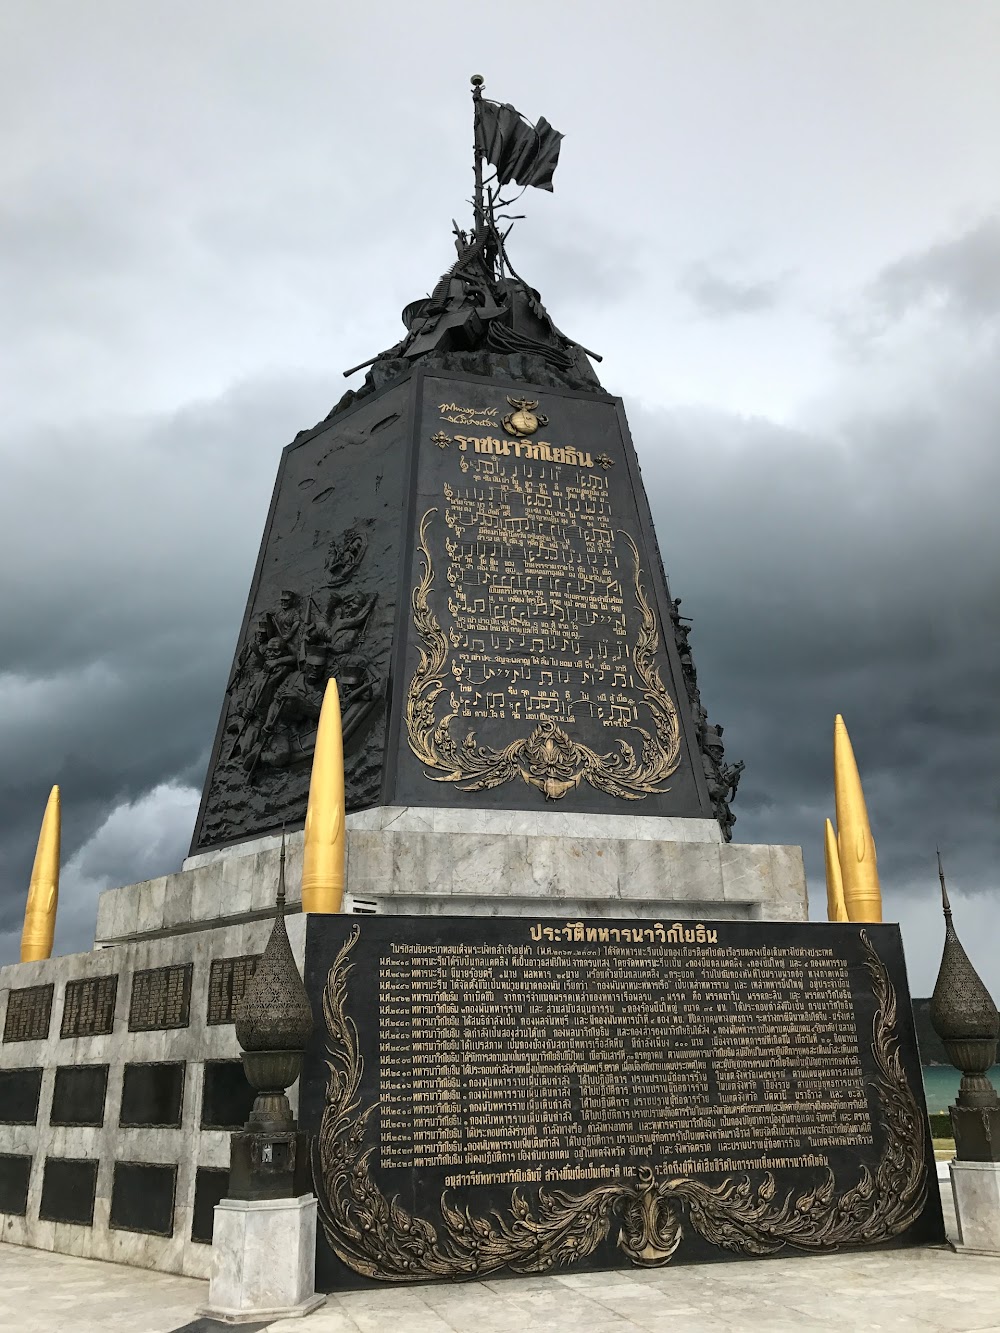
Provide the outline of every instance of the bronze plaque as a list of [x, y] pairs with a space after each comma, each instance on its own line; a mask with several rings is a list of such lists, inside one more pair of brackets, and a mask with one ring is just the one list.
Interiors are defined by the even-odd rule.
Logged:
[[785, 923], [315, 917], [308, 921], [306, 979], [319, 1027], [307, 1054], [300, 1101], [302, 1127], [317, 1135], [316, 1178], [324, 1229], [317, 1277], [328, 1288], [368, 1279], [439, 1279], [630, 1264], [639, 1266], [780, 1253], [827, 1252], [854, 1245], [940, 1243], [945, 1237], [898, 927]]
[[89, 1037], [108, 1034], [113, 1030], [118, 978], [117, 974], [81, 979], [67, 982], [65, 992], [60, 1033], [61, 1038]]
[[256, 954], [219, 958], [212, 961], [210, 970], [206, 1024], [213, 1025], [233, 1022], [236, 1010], [253, 976], [262, 955]]
[[190, 1020], [190, 1004], [193, 968], [193, 962], [137, 971], [133, 973], [128, 1025], [129, 1031], [163, 1030], [188, 1027]]
[[619, 404], [609, 397], [431, 376], [423, 382], [414, 488], [416, 509], [395, 803], [538, 809], [681, 816], [711, 815], [700, 785], [702, 761], [692, 746], [693, 721], [675, 655], [670, 608], [635, 456]]
[[3, 1036], [3, 1043], [31, 1040], [43, 1040], [48, 1037], [54, 986], [52, 982], [42, 985], [11, 989], [9, 993]]

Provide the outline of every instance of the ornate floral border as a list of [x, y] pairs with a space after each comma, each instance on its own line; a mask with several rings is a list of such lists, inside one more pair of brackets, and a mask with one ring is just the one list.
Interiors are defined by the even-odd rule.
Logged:
[[634, 669], [642, 682], [653, 731], [633, 725], [641, 740], [639, 755], [627, 741], [618, 740], [618, 748], [602, 755], [572, 737], [552, 720], [542, 721], [528, 737], [516, 739], [502, 749], [478, 745], [471, 730], [459, 745], [450, 733], [454, 712], [437, 719], [436, 703], [445, 690], [451, 644], [429, 602], [435, 574], [427, 537], [435, 507], [424, 512], [419, 529], [419, 549], [422, 556], [422, 572], [411, 598], [413, 624], [419, 640], [419, 659], [407, 690], [404, 711], [409, 746], [435, 781], [460, 783], [467, 792], [497, 787], [518, 777], [541, 791], [547, 800], [557, 800], [584, 781], [603, 792], [632, 801], [669, 790], [663, 785], [680, 764], [680, 723], [674, 703], [663, 685], [656, 663], [659, 635], [656, 618], [645, 591], [637, 546], [629, 534], [622, 531], [634, 563], [634, 589], [641, 620], [632, 655]]
[[396, 1197], [387, 1198], [370, 1175], [375, 1146], [365, 1146], [366, 1125], [378, 1103], [362, 1107], [359, 1092], [363, 1069], [356, 1027], [346, 1010], [350, 955], [361, 933], [356, 925], [336, 956], [323, 993], [323, 1010], [328, 1036], [326, 1100], [315, 1150], [314, 1173], [323, 1230], [332, 1252], [355, 1273], [389, 1282], [485, 1276], [505, 1268], [523, 1274], [568, 1266], [592, 1254], [617, 1224], [617, 1244], [632, 1264], [657, 1267], [670, 1261], [688, 1229], [714, 1245], [741, 1255], [769, 1255], [789, 1246], [806, 1251], [834, 1250], [842, 1246], [884, 1242], [901, 1234], [917, 1220], [926, 1202], [925, 1128], [921, 1109], [904, 1073], [896, 1035], [896, 995], [885, 967], [863, 929], [860, 933], [877, 1008], [871, 1049], [878, 1071], [875, 1085], [887, 1140], [873, 1173], [864, 1165], [856, 1182], [843, 1190], [830, 1169], [813, 1189], [780, 1194], [770, 1171], [754, 1186], [748, 1176], [732, 1176], [713, 1186], [690, 1176], [658, 1176], [643, 1167], [634, 1181], [609, 1183], [579, 1194], [540, 1187], [533, 1203], [515, 1188], [505, 1209], [482, 1216], [450, 1201], [446, 1190], [439, 1200], [440, 1218], [434, 1223], [407, 1210]]

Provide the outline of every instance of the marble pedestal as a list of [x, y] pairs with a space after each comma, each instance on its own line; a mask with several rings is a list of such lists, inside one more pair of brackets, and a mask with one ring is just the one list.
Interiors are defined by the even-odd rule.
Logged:
[[[346, 911], [428, 915], [619, 917], [656, 919], [807, 920], [807, 886], [799, 847], [723, 843], [718, 823], [710, 819], [673, 819], [634, 815], [582, 815], [543, 810], [537, 812], [384, 806], [347, 815]], [[272, 914], [280, 838], [267, 837], [189, 857], [180, 872], [140, 885], [105, 891], [100, 898], [96, 935], [97, 946], [246, 923]], [[303, 835], [299, 831], [288, 836], [288, 912], [299, 911]]]
[[314, 1195], [304, 1195], [297, 1198], [253, 1201], [224, 1198], [215, 1209], [209, 1301], [201, 1313], [208, 1317], [233, 1323], [305, 1316], [325, 1303], [325, 1296], [315, 1293], [315, 1267], [317, 1203]]
[[959, 1235], [959, 1249], [1000, 1256], [1000, 1163], [954, 1160], [949, 1164]]

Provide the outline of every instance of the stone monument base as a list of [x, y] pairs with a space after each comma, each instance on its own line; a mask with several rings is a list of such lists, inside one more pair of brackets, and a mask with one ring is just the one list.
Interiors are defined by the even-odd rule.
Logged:
[[293, 1199], [255, 1200], [223, 1199], [215, 1208], [212, 1266], [208, 1303], [200, 1312], [203, 1316], [232, 1323], [306, 1316], [325, 1303], [325, 1296], [315, 1293], [315, 1268], [317, 1201], [312, 1194]]
[[949, 1165], [959, 1233], [959, 1243], [957, 1247], [960, 1251], [1000, 1256], [1000, 1163], [953, 1160]]
[[[801, 848], [723, 842], [716, 820], [489, 810], [383, 806], [347, 815], [346, 911], [382, 914], [520, 916], [557, 912], [574, 916], [664, 919], [680, 916], [736, 920], [806, 920], [808, 900]], [[104, 891], [100, 900], [95, 942], [98, 947], [196, 930], [243, 924], [271, 914], [281, 838], [266, 837], [187, 858], [181, 871], [140, 885]], [[295, 913], [300, 903], [302, 832], [287, 837], [288, 910]]]
[[[0, 968], [0, 1070], [6, 1081], [0, 1100], [0, 1241], [205, 1278], [209, 1275], [215, 1204], [228, 1193], [231, 1135], [246, 1123], [255, 1096], [243, 1074], [232, 1014], [271, 930], [281, 838], [270, 837], [190, 857], [179, 872], [101, 894], [93, 951]], [[516, 917], [640, 921], [669, 930], [673, 921], [803, 921], [808, 915], [801, 851], [794, 847], [724, 844], [715, 820], [561, 814], [551, 809], [532, 812], [380, 807], [348, 815], [346, 913], [434, 917]], [[296, 962], [303, 967], [307, 919], [301, 914], [302, 833], [287, 839], [288, 934]]]

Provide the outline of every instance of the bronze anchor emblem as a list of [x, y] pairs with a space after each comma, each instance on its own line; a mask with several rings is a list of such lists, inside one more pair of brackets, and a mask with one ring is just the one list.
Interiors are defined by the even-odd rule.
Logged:
[[539, 406], [539, 400], [531, 400], [507, 396], [507, 402], [516, 410], [501, 419], [504, 429], [511, 435], [518, 437], [529, 436], [549, 422], [547, 416], [538, 414], [533, 410]]

